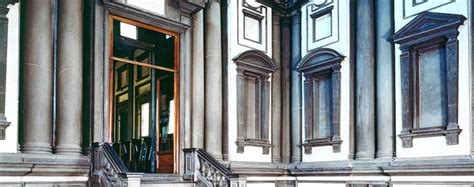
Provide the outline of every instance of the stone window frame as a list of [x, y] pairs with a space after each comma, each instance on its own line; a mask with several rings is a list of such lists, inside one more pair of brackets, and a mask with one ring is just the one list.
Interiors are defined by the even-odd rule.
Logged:
[[[318, 48], [310, 51], [297, 65], [296, 70], [302, 73], [305, 78], [304, 85], [305, 112], [304, 115], [305, 122], [304, 126], [305, 130], [305, 139], [302, 145], [304, 149], [305, 154], [312, 154], [312, 148], [320, 146], [333, 146], [333, 152], [341, 152], [340, 147], [342, 143], [340, 135], [340, 108], [341, 96], [340, 92], [341, 86], [341, 75], [340, 71], [341, 67], [341, 63], [345, 57], [333, 49], [323, 48]], [[314, 110], [320, 106], [314, 106], [313, 98], [314, 96], [313, 90], [314, 90], [313, 83], [314, 79], [318, 79], [320, 78], [327, 78], [331, 79], [331, 92], [330, 96], [332, 100], [331, 111], [332, 117], [330, 127], [330, 133], [328, 137], [318, 138], [314, 138], [314, 130], [316, 124], [313, 119]]]
[[[331, 6], [324, 8], [324, 9], [317, 12], [315, 12], [310, 15], [311, 19], [312, 24], [313, 22], [312, 31], [312, 42], [315, 43], [333, 36], [333, 23], [332, 19], [333, 13], [334, 5], [331, 5]], [[317, 29], [316, 27], [317, 19], [326, 15], [330, 15], [331, 16], [330, 27], [331, 31], [329, 35], [318, 39], [316, 36]]]
[[[238, 130], [236, 143], [237, 147], [237, 153], [244, 153], [244, 146], [254, 146], [263, 148], [263, 154], [269, 154], [269, 150], [271, 146], [269, 138], [270, 112], [270, 95], [271, 91], [270, 82], [271, 76], [278, 68], [271, 58], [268, 57], [263, 51], [255, 50], [248, 50], [238, 55], [232, 59], [237, 67], [237, 126]], [[256, 90], [256, 96], [258, 100], [256, 104], [257, 111], [255, 127], [261, 130], [258, 135], [259, 138], [248, 138], [247, 135], [249, 130], [245, 121], [245, 110], [244, 106], [246, 100], [247, 94], [243, 92], [245, 85], [245, 81], [249, 78], [254, 79], [258, 85], [259, 90]]]
[[[402, 148], [413, 148], [413, 138], [445, 136], [447, 145], [455, 145], [459, 143], [459, 135], [462, 131], [458, 124], [458, 52], [459, 54], [457, 37], [459, 34], [458, 28], [463, 24], [466, 19], [463, 15], [441, 13], [423, 12], [394, 34], [393, 38], [395, 43], [399, 44], [401, 53], [400, 58], [400, 66], [402, 105], [402, 130], [399, 135], [402, 141]], [[419, 113], [415, 112], [419, 110], [419, 95], [418, 91], [419, 83], [417, 79], [419, 72], [415, 71], [418, 66], [418, 56], [426, 50], [439, 49], [439, 47], [444, 47], [446, 56], [444, 68], [446, 78], [445, 91], [447, 123], [440, 126], [419, 128]]]

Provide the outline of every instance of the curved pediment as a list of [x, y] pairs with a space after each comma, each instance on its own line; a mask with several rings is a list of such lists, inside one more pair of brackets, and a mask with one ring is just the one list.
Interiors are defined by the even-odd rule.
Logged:
[[340, 63], [345, 57], [336, 51], [332, 49], [326, 48], [318, 48], [313, 50], [312, 50], [297, 64], [296, 69], [299, 71], [304, 72], [308, 72], [319, 69], [328, 68], [332, 67], [333, 66], [339, 66]]
[[263, 51], [255, 50], [250, 50], [243, 52], [238, 55], [232, 59], [238, 66], [250, 69], [255, 69], [269, 73], [273, 72], [278, 69], [277, 65], [275, 64], [271, 58], [266, 55]]
[[397, 32], [393, 36], [394, 42], [399, 43], [403, 43], [412, 40], [425, 37], [431, 35], [435, 33], [441, 34], [458, 28], [459, 26], [463, 24], [466, 18], [462, 15], [454, 14], [439, 13], [427, 12], [423, 12], [407, 24]]

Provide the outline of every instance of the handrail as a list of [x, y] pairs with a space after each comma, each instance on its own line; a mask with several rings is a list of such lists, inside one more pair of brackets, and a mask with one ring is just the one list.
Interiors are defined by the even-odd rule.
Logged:
[[196, 152], [198, 157], [200, 157], [208, 162], [209, 162], [221, 172], [226, 176], [228, 176], [232, 174], [230, 170], [214, 158], [213, 156], [203, 149], [197, 149]]
[[118, 173], [122, 173], [124, 174], [128, 172], [129, 172], [129, 170], [120, 158], [111, 145], [107, 143], [103, 143], [102, 145], [104, 150], [105, 155], [111, 160], [114, 162], [111, 162], [111, 163], [117, 171]]
[[92, 157], [93, 166], [92, 177], [91, 175], [93, 186], [129, 186], [133, 185], [140, 184], [140, 180], [142, 173], [134, 173], [130, 172], [119, 156], [112, 147], [109, 143], [94, 143], [93, 146], [94, 151]]
[[234, 178], [238, 178], [238, 176], [234, 174], [225, 166], [216, 159], [213, 156], [203, 149], [193, 148], [184, 149], [186, 159], [185, 166], [186, 169], [183, 178], [190, 179], [195, 181], [199, 184], [209, 187], [230, 187], [230, 181]]

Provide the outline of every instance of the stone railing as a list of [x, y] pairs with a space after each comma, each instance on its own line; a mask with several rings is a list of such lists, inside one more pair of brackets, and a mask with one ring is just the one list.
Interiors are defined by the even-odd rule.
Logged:
[[140, 186], [141, 177], [143, 176], [143, 173], [138, 173], [130, 172], [118, 155], [114, 150], [110, 144], [106, 143], [94, 143], [93, 148], [94, 146], [93, 161], [92, 182], [92, 186], [127, 186], [129, 187]]
[[197, 182], [198, 186], [217, 187], [230, 187], [234, 180], [238, 180], [238, 176], [231, 173], [231, 171], [203, 149], [190, 148], [183, 150], [185, 154], [185, 169], [183, 179], [192, 180]]

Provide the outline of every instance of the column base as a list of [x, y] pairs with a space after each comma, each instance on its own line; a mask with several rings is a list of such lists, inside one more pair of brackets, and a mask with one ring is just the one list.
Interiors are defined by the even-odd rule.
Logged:
[[394, 156], [393, 153], [377, 153], [376, 155], [376, 159], [385, 160], [393, 159]]
[[355, 158], [357, 160], [373, 160], [374, 158], [374, 153], [372, 152], [357, 152]]
[[52, 154], [52, 148], [50, 143], [45, 143], [36, 142], [32, 143], [27, 143], [21, 146], [21, 151], [22, 153], [35, 154]]
[[300, 163], [302, 159], [299, 157], [291, 157], [291, 163]]
[[78, 145], [72, 144], [59, 144], [55, 147], [54, 152], [55, 150], [55, 154], [62, 155], [82, 155], [82, 147]]

